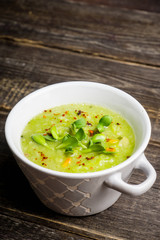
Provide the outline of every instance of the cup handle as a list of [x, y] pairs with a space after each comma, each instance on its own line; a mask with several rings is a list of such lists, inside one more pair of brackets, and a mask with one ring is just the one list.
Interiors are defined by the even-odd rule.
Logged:
[[146, 176], [146, 177], [145, 181], [137, 185], [131, 184], [126, 183], [122, 178], [122, 174], [119, 172], [116, 173], [112, 175], [105, 181], [105, 186], [106, 184], [108, 188], [109, 187], [118, 191], [124, 193], [134, 196], [138, 196], [144, 193], [150, 189], [154, 183], [156, 179], [156, 172], [155, 170], [146, 158], [144, 154], [138, 159], [136, 166], [133, 168], [142, 170]]

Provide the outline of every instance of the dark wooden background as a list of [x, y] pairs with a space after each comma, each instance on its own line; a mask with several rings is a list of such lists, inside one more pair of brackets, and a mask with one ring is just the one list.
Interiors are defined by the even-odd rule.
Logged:
[[[160, 0], [137, 0], [133, 1], [127, 0], [63, 0], [31, 0], [0, 0], [0, 239], [5, 240], [67, 239], [72, 240], [102, 239], [111, 240], [133, 239], [156, 240], [160, 239], [160, 107]], [[145, 152], [146, 156], [157, 171], [158, 177], [153, 187], [146, 193], [141, 196], [134, 198], [123, 194], [119, 200], [111, 207], [105, 211], [93, 216], [79, 218], [60, 215], [48, 209], [40, 203], [16, 163], [7, 145], [4, 134], [4, 127], [6, 118], [9, 112], [16, 103], [27, 94], [46, 85], [66, 81], [78, 81], [78, 80], [99, 82], [120, 88], [135, 97], [146, 109], [150, 117], [152, 125], [152, 134], [150, 142]], [[138, 183], [144, 180], [142, 172], [135, 172], [131, 179], [131, 183]]]

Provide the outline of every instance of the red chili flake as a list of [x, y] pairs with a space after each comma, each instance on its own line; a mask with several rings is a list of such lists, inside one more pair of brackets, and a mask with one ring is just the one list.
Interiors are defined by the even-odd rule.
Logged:
[[81, 162], [82, 161], [77, 161], [76, 164], [80, 164]]
[[95, 118], [98, 118], [98, 116], [95, 116]]
[[82, 157], [82, 155], [80, 155], [76, 158], [78, 159]]
[[66, 114], [70, 111], [65, 111], [65, 115]]
[[107, 142], [108, 142], [112, 139], [107, 138], [106, 141]]
[[115, 148], [109, 147], [111, 148], [106, 148], [106, 151], [113, 152], [115, 152]]
[[62, 114], [63, 118], [65, 115], [66, 114]]
[[46, 136], [47, 134], [48, 133], [44, 133], [43, 136]]
[[91, 160], [94, 159], [94, 156], [90, 157], [91, 158], [87, 157], [86, 158], [87, 160]]
[[45, 131], [48, 131], [50, 129], [45, 129]]
[[85, 166], [85, 163], [82, 163], [83, 166]]
[[77, 119], [75, 116], [74, 119]]
[[39, 152], [42, 157], [44, 157], [44, 153], [43, 152]]
[[47, 110], [44, 110], [44, 112], [47, 112]]
[[74, 111], [77, 112], [77, 110]]
[[42, 152], [37, 152], [40, 153], [41, 158], [42, 157], [41, 161], [45, 161], [43, 160], [48, 159], [47, 155], [46, 157], [45, 154]]
[[91, 123], [87, 121], [87, 125], [89, 126], [93, 126], [92, 125]]
[[82, 111], [80, 109], [77, 114], [77, 115], [81, 115]]
[[62, 120], [59, 121], [62, 122]]
[[84, 118], [86, 118], [85, 112], [83, 115]]
[[115, 123], [118, 125], [120, 125], [120, 123]]
[[127, 156], [127, 160], [129, 157], [131, 156]]
[[42, 165], [47, 166], [47, 164], [46, 163], [42, 163]]
[[49, 110], [49, 112], [52, 112], [52, 110]]
[[91, 137], [92, 136], [94, 135], [94, 131], [92, 130], [88, 130]]
[[46, 118], [46, 115], [43, 115], [43, 118]]

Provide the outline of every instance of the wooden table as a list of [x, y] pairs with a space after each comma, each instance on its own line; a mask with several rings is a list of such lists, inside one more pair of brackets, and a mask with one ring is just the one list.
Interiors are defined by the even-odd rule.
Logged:
[[[27, 0], [0, 0], [0, 7], [0, 129], [0, 233], [0, 240], [6, 240], [67, 239], [71, 240], [104, 239], [116, 239], [156, 240], [160, 239], [160, 107], [160, 2], [145, 0], [126, 1], [110, 0], [66, 0], [62, 1], [58, 0]], [[35, 90], [50, 84], [67, 81], [78, 81], [80, 80], [104, 83], [122, 89], [137, 99], [146, 109], [150, 117], [152, 125], [152, 134], [150, 142], [145, 152], [146, 156], [157, 171], [158, 177], [153, 187], [146, 193], [138, 197], [132, 197], [122, 194], [121, 198], [110, 208], [96, 215], [87, 217], [69, 217], [58, 214], [46, 208], [36, 197], [14, 159], [7, 145], [4, 134], [4, 127], [6, 118], [9, 112], [16, 103], [26, 95]], [[136, 171], [131, 178], [131, 183], [140, 183], [145, 178], [141, 172]]]

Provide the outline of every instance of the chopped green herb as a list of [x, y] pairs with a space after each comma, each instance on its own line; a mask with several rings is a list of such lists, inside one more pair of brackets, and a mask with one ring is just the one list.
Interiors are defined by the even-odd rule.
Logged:
[[80, 128], [75, 135], [75, 137], [76, 137], [78, 141], [80, 141], [86, 138], [86, 135], [83, 129], [84, 128]]
[[54, 136], [52, 136], [48, 134], [44, 134], [46, 135], [42, 134], [45, 139], [49, 141], [54, 141], [56, 140], [52, 137]]
[[58, 134], [56, 126], [52, 126], [51, 131], [51, 133], [54, 139], [59, 140], [60, 138]]
[[[51, 134], [36, 134], [32, 135], [32, 139], [37, 143], [49, 148], [50, 148], [45, 140], [49, 141], [53, 141], [57, 140], [61, 141], [59, 145], [55, 148], [58, 149], [65, 149], [66, 154], [67, 153], [73, 153], [75, 147], [79, 146], [82, 147], [84, 152], [88, 153], [92, 152], [103, 153], [113, 153], [116, 151], [112, 149], [105, 149], [104, 145], [106, 137], [106, 136], [100, 133], [98, 133], [92, 136], [89, 141], [89, 147], [87, 148], [88, 147], [81, 142], [86, 138], [86, 134], [83, 128], [84, 127], [86, 126], [86, 119], [82, 118], [75, 121], [71, 124], [72, 132], [73, 136], [68, 133], [62, 139], [59, 135], [56, 126], [52, 126], [51, 130]], [[104, 126], [108, 126], [111, 123], [112, 119], [109, 115], [104, 115], [100, 120], [97, 126], [98, 131], [101, 132], [104, 130]]]
[[46, 142], [45, 138], [40, 134], [35, 134], [30, 137], [37, 143], [48, 148], [50, 148]]
[[101, 134], [95, 134], [91, 139], [90, 144], [92, 145], [94, 143], [98, 143], [102, 142], [106, 139], [105, 135]]
[[55, 148], [57, 149], [61, 149], [66, 148], [64, 149], [71, 148], [69, 149], [76, 147], [78, 145], [78, 141], [76, 137], [71, 136], [65, 140], [63, 140], [63, 142]]
[[82, 119], [79, 119], [73, 122], [72, 125], [72, 129], [73, 133], [76, 133], [76, 130], [82, 128], [86, 126], [86, 120], [84, 118], [80, 118]]
[[84, 153], [98, 152], [102, 152], [106, 150], [105, 149], [102, 145], [97, 144], [93, 144], [95, 145], [92, 145], [88, 148], [84, 150], [83, 149]]
[[100, 119], [98, 124], [97, 127], [97, 128], [99, 132], [103, 132], [104, 131], [104, 127], [106, 127], [110, 125], [112, 121], [112, 117], [108, 115], [103, 116], [101, 119]]

